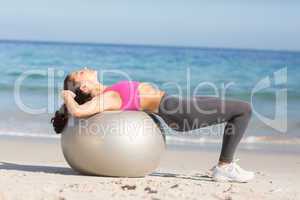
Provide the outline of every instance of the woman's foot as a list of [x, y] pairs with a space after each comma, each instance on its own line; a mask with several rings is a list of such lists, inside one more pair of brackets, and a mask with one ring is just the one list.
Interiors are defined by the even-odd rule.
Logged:
[[239, 165], [234, 162], [231, 162], [231, 163], [219, 165], [215, 166], [212, 170], [212, 174], [213, 180], [218, 181], [227, 181], [244, 183], [249, 181], [253, 179], [255, 175], [254, 176], [254, 172], [243, 170]]

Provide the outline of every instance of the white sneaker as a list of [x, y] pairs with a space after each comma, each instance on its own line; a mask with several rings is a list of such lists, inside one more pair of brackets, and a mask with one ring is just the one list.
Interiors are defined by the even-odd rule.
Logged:
[[218, 166], [218, 165], [212, 168], [212, 176], [213, 180], [218, 181], [224, 181], [237, 182], [244, 183], [249, 181], [254, 178], [255, 175], [254, 172], [243, 170], [239, 165], [234, 162], [233, 162], [229, 164], [225, 164], [221, 166]]

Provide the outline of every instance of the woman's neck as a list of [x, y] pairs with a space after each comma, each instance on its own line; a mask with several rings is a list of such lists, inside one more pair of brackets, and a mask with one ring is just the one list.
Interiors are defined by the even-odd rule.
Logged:
[[101, 84], [102, 83], [98, 83], [95, 87], [95, 88], [91, 93], [92, 96], [94, 97], [100, 95], [102, 92], [103, 94], [103, 92], [106, 88], [106, 86]]

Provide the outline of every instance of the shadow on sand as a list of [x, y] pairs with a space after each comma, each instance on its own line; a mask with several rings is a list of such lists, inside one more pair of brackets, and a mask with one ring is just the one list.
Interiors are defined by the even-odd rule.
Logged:
[[161, 177], [172, 178], [185, 179], [197, 181], [202, 181], [213, 182], [212, 178], [210, 176], [202, 174], [197, 173], [192, 175], [179, 174], [175, 173], [169, 173], [159, 172], [155, 172], [149, 175], [150, 176], [156, 176]]
[[29, 165], [12, 163], [4, 162], [0, 162], [0, 171], [1, 169], [6, 170], [17, 170], [27, 172], [40, 172], [54, 174], [73, 175], [79, 175], [78, 173], [74, 171], [70, 168], [66, 167], [55, 167], [51, 166], [33, 165]]
[[[83, 175], [74, 171], [70, 168], [66, 167], [42, 166], [44, 165], [30, 165], [20, 164], [5, 162], [0, 162], [0, 170], [15, 170], [27, 172], [40, 172], [53, 174], [70, 175], [79, 175], [77, 176]], [[213, 181], [210, 176], [202, 174], [197, 173], [192, 175], [179, 174], [175, 173], [155, 172], [153, 172], [148, 176], [157, 177], [173, 178], [180, 179], [185, 179], [197, 181], [206, 181], [210, 182]], [[113, 178], [118, 178], [116, 177], [110, 177]], [[102, 177], [106, 177], [108, 176], [104, 176]]]

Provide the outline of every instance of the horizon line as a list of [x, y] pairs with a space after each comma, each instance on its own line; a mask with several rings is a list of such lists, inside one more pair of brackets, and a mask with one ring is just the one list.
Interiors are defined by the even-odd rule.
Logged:
[[201, 46], [175, 45], [153, 44], [137, 44], [123, 43], [119, 43], [107, 42], [109, 43], [101, 42], [91, 42], [75, 41], [45, 40], [38, 40], [16, 39], [0, 39], [0, 43], [27, 43], [48, 44], [54, 44], [75, 45], [88, 45], [117, 46], [139, 47], [154, 48], [152, 47], [159, 48], [169, 48], [190, 49], [205, 49], [218, 50], [216, 49], [223, 50], [228, 50], [235, 51], [233, 50], [248, 51], [266, 51], [279, 52], [300, 53], [300, 50], [280, 49], [269, 49], [251, 48], [231, 47], [227, 47], [205, 46]]

